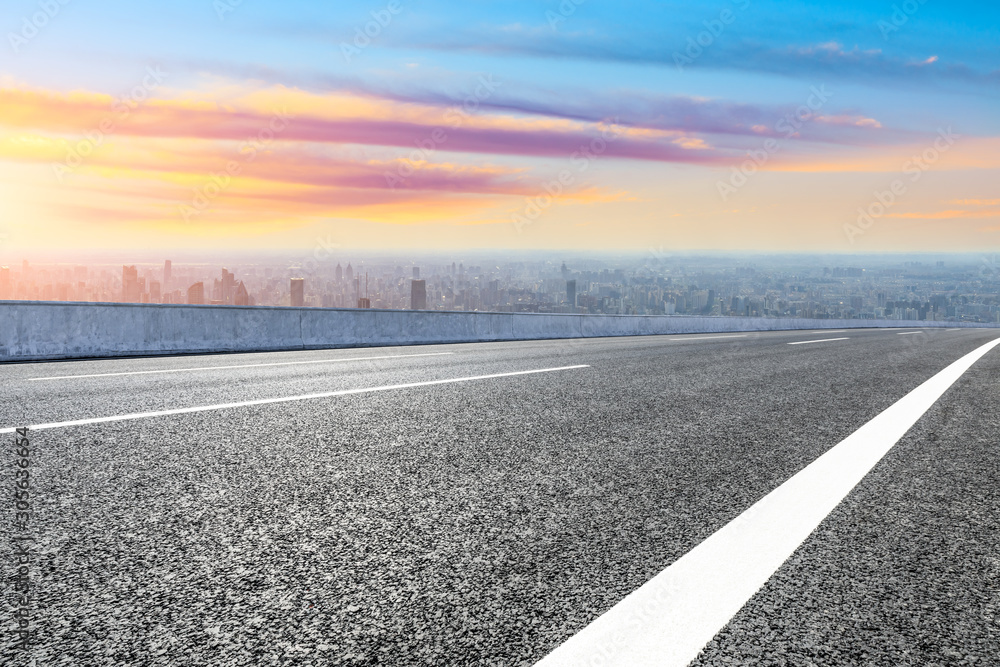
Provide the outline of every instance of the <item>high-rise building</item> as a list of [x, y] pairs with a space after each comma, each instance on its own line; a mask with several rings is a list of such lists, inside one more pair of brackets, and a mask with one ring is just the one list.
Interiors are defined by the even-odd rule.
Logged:
[[343, 270], [340, 264], [338, 263], [335, 270], [335, 278], [338, 283], [343, 281]]
[[413, 280], [411, 283], [411, 310], [427, 310], [426, 284], [426, 280]]
[[291, 298], [290, 302], [292, 307], [304, 307], [305, 303], [304, 296], [304, 279], [300, 278], [292, 278], [290, 285], [290, 294]]
[[416, 280], [420, 279], [420, 268], [416, 266], [415, 265], [412, 269], [412, 277], [415, 281]]
[[354, 272], [352, 267], [350, 263], [347, 266], [345, 274], [346, 281], [351, 284], [354, 278]]
[[233, 273], [228, 271], [226, 268], [222, 268], [221, 277], [221, 289], [220, 300], [225, 304], [232, 304], [235, 293], [236, 285], [235, 277]]
[[161, 286], [160, 282], [156, 281], [151, 281], [149, 284], [149, 303], [160, 303], [162, 298], [161, 291]]
[[141, 298], [141, 290], [136, 266], [123, 266], [122, 275], [122, 296], [121, 301], [125, 303], [139, 303]]
[[171, 260], [165, 260], [164, 264], [163, 275], [163, 289], [167, 289], [170, 283], [172, 276], [172, 264]]
[[199, 305], [204, 304], [205, 299], [204, 292], [204, 282], [199, 282], [194, 284], [188, 289], [187, 296], [187, 303], [193, 305]]
[[566, 292], [568, 305], [575, 308], [577, 303], [577, 282], [575, 279], [566, 281]]
[[13, 290], [12, 287], [9, 267], [3, 265], [0, 269], [0, 300], [7, 300], [11, 299]]
[[233, 299], [233, 304], [237, 306], [250, 306], [250, 297], [243, 281], [240, 281], [236, 287]]

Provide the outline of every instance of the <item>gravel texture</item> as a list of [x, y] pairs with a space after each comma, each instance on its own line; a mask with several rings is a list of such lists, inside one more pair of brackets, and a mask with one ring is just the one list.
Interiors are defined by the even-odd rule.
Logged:
[[[39, 588], [38, 665], [530, 665], [911, 389], [996, 334], [980, 330], [903, 336], [882, 332], [850, 332], [850, 340], [794, 347], [786, 342], [811, 338], [802, 332], [758, 334], [739, 339], [672, 341], [665, 337], [442, 346], [386, 350], [393, 353], [452, 351], [452, 356], [27, 383], [29, 377], [376, 355], [377, 349], [4, 366], [3, 426], [576, 364], [592, 364], [586, 369], [35, 432]], [[984, 540], [986, 521], [996, 527], [996, 423], [956, 418], [967, 434], [940, 456], [941, 443], [902, 443], [878, 469], [875, 500], [845, 503], [782, 571], [776, 595], [760, 603], [771, 583], [705, 654], [703, 664], [754, 664], [753, 642], [781, 664], [868, 664], [863, 656], [895, 655], [883, 643], [927, 648], [940, 643], [957, 651], [996, 646], [996, 617], [974, 617], [976, 591], [996, 590], [996, 544]], [[956, 465], [950, 480], [980, 497], [913, 483], [913, 474], [898, 471], [915, 460]], [[983, 420], [997, 403], [994, 394], [951, 392], [939, 404]], [[927, 544], [901, 571], [884, 565], [921, 540]], [[876, 512], [865, 522], [841, 516], [853, 503]], [[953, 513], [973, 532], [957, 542]], [[902, 633], [906, 618], [920, 633]], [[950, 607], [938, 597], [954, 593]]]

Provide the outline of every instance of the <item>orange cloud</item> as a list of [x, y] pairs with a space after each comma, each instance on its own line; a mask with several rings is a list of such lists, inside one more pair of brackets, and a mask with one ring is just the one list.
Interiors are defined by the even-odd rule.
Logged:
[[963, 210], [946, 210], [948, 211], [930, 212], [898, 213], [890, 213], [884, 217], [907, 219], [947, 219], [970, 218], [989, 218], [1000, 217], [1000, 210], [971, 211]]
[[[0, 126], [43, 132], [89, 136], [122, 135], [136, 137], [185, 138], [241, 142], [241, 150], [249, 151], [258, 145], [275, 141], [329, 144], [356, 144], [405, 148], [412, 154], [428, 150], [568, 159], [588, 152], [602, 156], [654, 161], [702, 164], [720, 163], [721, 157], [699, 146], [678, 146], [671, 140], [677, 133], [653, 133], [631, 129], [620, 130], [596, 124], [544, 119], [518, 119], [510, 117], [476, 117], [448, 112], [432, 121], [429, 111], [385, 100], [379, 113], [365, 113], [368, 103], [329, 105], [336, 110], [317, 115], [297, 115], [302, 104], [299, 94], [280, 88], [271, 90], [269, 110], [159, 99], [132, 109], [114, 103], [108, 96], [85, 93], [66, 95], [9, 89], [0, 91]], [[264, 106], [262, 99], [254, 98], [256, 107]]]
[[987, 200], [983, 199], [967, 199], [963, 200], [954, 200], [947, 202], [954, 205], [969, 206], [1000, 206], [1000, 199], [991, 199]]
[[915, 168], [923, 170], [921, 165], [927, 167], [926, 171], [948, 171], [972, 169], [1000, 169], [1000, 137], [964, 137], [959, 139], [944, 152], [936, 152], [933, 136], [926, 143], [894, 147], [881, 147], [864, 151], [860, 154], [856, 151], [839, 155], [786, 155], [780, 160], [773, 160], [761, 168], [772, 171], [816, 173], [831, 172], [883, 172], [904, 175]]

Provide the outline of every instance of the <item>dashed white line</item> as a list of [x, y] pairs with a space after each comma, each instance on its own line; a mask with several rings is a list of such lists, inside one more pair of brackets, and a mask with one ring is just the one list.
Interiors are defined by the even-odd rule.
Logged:
[[820, 334], [841, 333], [846, 331], [848, 330], [823, 330], [819, 331], [815, 331], [809, 332], [812, 334]]
[[818, 343], [830, 342], [844, 340], [849, 340], [849, 337], [838, 337], [840, 338], [823, 339], [811, 340], [792, 342], [786, 343], [789, 345], [800, 345]]
[[951, 328], [953, 329], [948, 329], [944, 331], [949, 332], [964, 330], [962, 329], [964, 328]]
[[573, 667], [599, 664], [605, 667], [684, 667], [694, 660], [706, 644], [717, 634], [926, 411], [980, 358], [1000, 343], [1000, 337], [957, 360], [892, 405], [656, 576], [547, 656], [535, 667]]
[[[591, 367], [587, 365], [569, 366], [475, 376], [355, 389], [341, 390], [288, 397], [282, 397], [212, 405], [102, 417], [32, 425], [27, 428], [33, 430], [42, 430], [149, 418], [271, 404], [309, 400], [349, 395], [473, 381], [570, 370]], [[0, 434], [13, 433], [17, 427], [0, 428]]]
[[922, 331], [913, 331], [909, 332], [902, 332], [896, 334], [898, 335], [905, 335], [920, 334], [925, 333]]
[[674, 341], [688, 341], [707, 340], [716, 339], [739, 338], [743, 338], [748, 337], [748, 334], [741, 334], [739, 335], [725, 335], [701, 336], [681, 338], [675, 338], [671, 337], [667, 340]]
[[451, 355], [454, 352], [444, 352], [440, 353], [426, 353], [402, 355], [390, 355], [302, 361], [235, 365], [155, 370], [109, 373], [28, 378], [29, 381], [45, 381], [103, 377], [124, 376], [202, 371], [222, 370], [248, 368], [332, 363], [386, 359]]

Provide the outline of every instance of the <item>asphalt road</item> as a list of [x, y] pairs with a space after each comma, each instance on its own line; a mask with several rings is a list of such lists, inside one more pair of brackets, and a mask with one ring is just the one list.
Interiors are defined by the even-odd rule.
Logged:
[[[0, 367], [0, 428], [399, 385], [397, 389], [54, 428], [34, 432], [37, 589], [35, 657], [40, 665], [531, 665], [764, 496], [948, 364], [1000, 335], [996, 330], [781, 332], [721, 338], [713, 335], [503, 343], [7, 365]], [[845, 665], [1000, 665], [1000, 437], [997, 383], [1000, 349], [977, 363], [920, 421], [708, 646], [696, 664]], [[419, 383], [582, 365], [587, 367], [429, 385]], [[0, 662], [13, 665], [22, 657], [7, 649]], [[12, 613], [8, 594], [3, 599], [5, 622]]]

